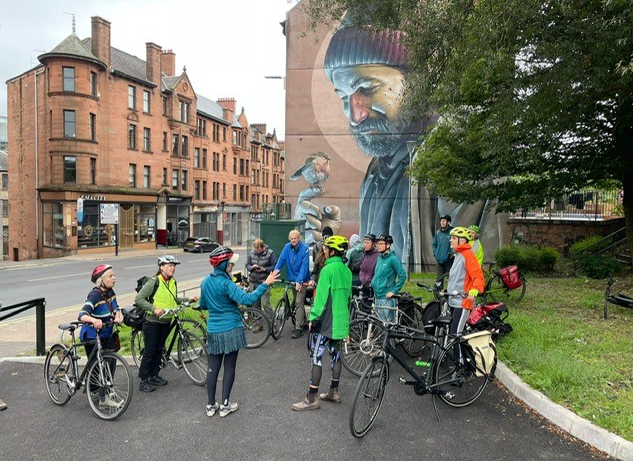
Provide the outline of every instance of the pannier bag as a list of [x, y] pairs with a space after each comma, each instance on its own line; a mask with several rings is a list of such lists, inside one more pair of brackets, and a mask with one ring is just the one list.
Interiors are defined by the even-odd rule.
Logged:
[[127, 306], [122, 309], [123, 317], [123, 323], [126, 325], [135, 329], [141, 329], [143, 322], [145, 318], [146, 310], [137, 306]]
[[465, 353], [466, 359], [474, 359], [476, 368], [475, 375], [479, 377], [494, 374], [494, 369], [496, 365], [496, 349], [493, 342], [491, 333], [488, 331], [480, 331], [463, 336], [464, 341], [462, 344], [462, 349]]
[[491, 332], [494, 339], [500, 336], [504, 336], [512, 332], [513, 328], [506, 320], [509, 314], [507, 306], [502, 303], [488, 303], [486, 304], [479, 304], [472, 310], [466, 323], [475, 331], [480, 331], [487, 330]]
[[502, 282], [508, 289], [515, 289], [521, 286], [522, 284], [519, 271], [516, 265], [507, 266], [499, 270], [499, 274]]

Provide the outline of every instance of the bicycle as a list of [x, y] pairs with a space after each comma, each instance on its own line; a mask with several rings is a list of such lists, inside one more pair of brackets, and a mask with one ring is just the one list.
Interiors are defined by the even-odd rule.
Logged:
[[350, 322], [357, 318], [357, 313], [360, 312], [368, 313], [371, 312], [371, 305], [373, 301], [373, 291], [370, 287], [366, 288], [359, 286], [352, 286], [352, 297], [350, 301], [349, 312], [350, 310]]
[[[123, 414], [129, 406], [133, 392], [132, 377], [128, 365], [124, 359], [115, 352], [102, 349], [100, 330], [97, 330], [96, 339], [84, 342], [77, 342], [75, 335], [75, 329], [84, 323], [77, 321], [64, 323], [57, 326], [60, 330], [69, 332], [71, 340], [70, 346], [59, 343], [54, 344], [50, 349], [45, 359], [44, 370], [47, 392], [54, 404], [61, 406], [65, 405], [75, 393], [83, 387], [88, 396], [89, 405], [98, 417], [105, 420], [114, 420]], [[83, 370], [80, 375], [78, 362], [80, 358], [77, 351], [77, 347], [95, 344]], [[104, 327], [114, 325], [114, 322], [105, 322]]]
[[613, 274], [611, 274], [607, 283], [607, 287], [605, 293], [604, 315], [603, 313], [604, 320], [607, 320], [608, 316], [608, 302], [622, 307], [633, 308], [633, 298], [629, 296], [622, 293], [618, 293], [615, 295], [611, 295], [611, 288], [614, 282]]
[[[206, 383], [206, 379], [208, 364], [206, 342], [196, 334], [190, 330], [185, 329], [184, 325], [189, 323], [180, 318], [180, 314], [190, 303], [184, 303], [173, 309], [166, 309], [161, 317], [173, 315], [170, 327], [171, 340], [168, 347], [163, 348], [160, 369], [165, 368], [168, 363], [172, 363], [176, 369], [184, 368], [187, 375], [194, 384], [202, 386]], [[141, 329], [137, 329], [132, 332], [131, 339], [131, 353], [135, 363], [140, 366], [144, 349], [144, 337]], [[172, 351], [177, 340], [177, 358], [173, 356]]]
[[[451, 407], [459, 408], [472, 404], [483, 392], [488, 382], [493, 379], [496, 366], [496, 351], [492, 346], [493, 359], [486, 363], [482, 349], [477, 348], [476, 353], [469, 343], [474, 335], [457, 335], [444, 345], [443, 336], [438, 336], [437, 331], [447, 331], [451, 321], [450, 317], [441, 317], [430, 322], [437, 332], [433, 335], [429, 335], [423, 331], [402, 325], [390, 323], [386, 325], [379, 353], [373, 358], [357, 383], [349, 419], [349, 427], [353, 436], [357, 438], [363, 437], [369, 430], [373, 424], [381, 407], [389, 377], [391, 359], [395, 359], [413, 379], [408, 381], [401, 376], [398, 383], [412, 386], [416, 395], [432, 394], [436, 415], [439, 422], [439, 416], [435, 402], [435, 396]], [[397, 339], [410, 339], [433, 344], [429, 365], [419, 374], [397, 350], [394, 344]], [[489, 338], [490, 332], [479, 332], [473, 334]], [[456, 354], [456, 350], [461, 350], [462, 359]]]
[[[284, 291], [281, 298], [277, 303], [274, 312], [271, 334], [276, 341], [281, 335], [287, 319], [291, 319], [294, 328], [296, 328], [296, 297], [293, 298], [291, 303], [289, 292], [291, 292], [295, 284], [294, 282], [280, 280], [278, 283], [284, 284]], [[307, 289], [305, 286], [303, 289]]]
[[[357, 318], [350, 323], [348, 338], [343, 342], [341, 352], [341, 361], [346, 370], [356, 376], [361, 376], [363, 372], [374, 356], [378, 353], [384, 334], [386, 323], [376, 315], [368, 315], [362, 309], [356, 312]], [[418, 302], [421, 298], [413, 298], [407, 293], [402, 293], [394, 296], [398, 301], [399, 306], [395, 308], [389, 308], [397, 311], [397, 322], [410, 327], [422, 328], [422, 309]], [[424, 345], [408, 338], [398, 342], [405, 352], [412, 357], [418, 356], [422, 351]], [[372, 314], [375, 313], [375, 307], [372, 301]]]
[[493, 302], [500, 302], [504, 303], [519, 302], [522, 300], [526, 292], [526, 280], [524, 276], [519, 273], [515, 266], [507, 266], [510, 268], [514, 267], [517, 272], [517, 278], [516, 285], [510, 286], [506, 284], [505, 278], [501, 272], [508, 268], [495, 269], [496, 262], [486, 262], [483, 264], [488, 265], [487, 280], [485, 287], [485, 295]]

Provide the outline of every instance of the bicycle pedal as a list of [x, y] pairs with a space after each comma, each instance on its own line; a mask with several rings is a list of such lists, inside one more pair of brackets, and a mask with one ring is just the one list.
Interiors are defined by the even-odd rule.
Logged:
[[407, 381], [404, 377], [400, 376], [398, 379], [399, 384], [403, 385], [404, 386], [409, 385], [413, 385], [416, 384], [412, 381]]

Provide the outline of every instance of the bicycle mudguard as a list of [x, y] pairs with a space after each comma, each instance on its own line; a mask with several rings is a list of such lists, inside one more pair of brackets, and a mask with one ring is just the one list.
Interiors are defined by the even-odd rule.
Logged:
[[623, 306], [621, 307], [633, 308], [633, 298], [630, 297], [626, 295], [619, 293], [619, 294], [606, 297], [606, 300], [611, 303], [616, 305]]

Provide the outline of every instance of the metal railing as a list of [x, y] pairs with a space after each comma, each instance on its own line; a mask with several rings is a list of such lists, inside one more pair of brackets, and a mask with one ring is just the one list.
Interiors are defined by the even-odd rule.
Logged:
[[[4, 320], [12, 317], [34, 307], [36, 310], [36, 353], [38, 356], [42, 356], [46, 354], [45, 337], [45, 309], [46, 303], [45, 298], [38, 298], [32, 300], [4, 307], [0, 303], [0, 322]], [[1, 313], [6, 311], [12, 311], [3, 315]]]
[[623, 198], [622, 191], [614, 190], [585, 189], [550, 200], [541, 207], [520, 210], [514, 213], [510, 213], [510, 218], [523, 219], [603, 220], [623, 216], [622, 201]]

